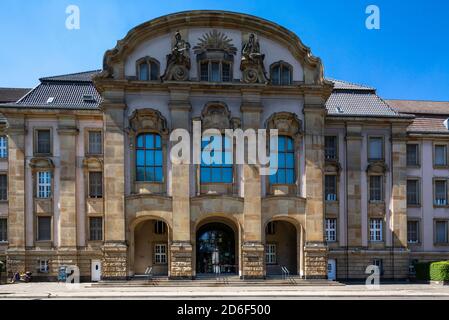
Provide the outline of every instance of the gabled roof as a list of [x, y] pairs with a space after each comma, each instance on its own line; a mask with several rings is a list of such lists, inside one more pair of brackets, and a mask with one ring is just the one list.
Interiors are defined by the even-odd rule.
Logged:
[[103, 70], [94, 70], [92, 71], [82, 72], [63, 75], [58, 76], [54, 76], [42, 78], [39, 80], [42, 82], [56, 81], [61, 82], [59, 81], [76, 82], [92, 82], [92, 77], [97, 74], [101, 72]]
[[18, 101], [21, 98], [31, 90], [32, 89], [24, 88], [0, 88], [0, 103], [9, 103]]
[[428, 114], [449, 115], [449, 102], [440, 101], [442, 102], [432, 101], [408, 100], [386, 100], [387, 103], [395, 110], [400, 113], [421, 114]]
[[370, 87], [345, 81], [327, 78], [329, 79], [326, 79], [334, 83], [334, 90], [348, 90], [367, 91], [371, 91], [375, 92], [377, 90], [374, 88]]

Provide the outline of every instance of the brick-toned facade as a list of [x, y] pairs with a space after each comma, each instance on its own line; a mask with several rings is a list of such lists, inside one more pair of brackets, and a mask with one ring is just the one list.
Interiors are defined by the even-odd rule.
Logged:
[[[190, 11], [156, 19], [135, 28], [111, 50], [105, 53], [103, 70], [41, 79], [42, 84], [17, 102], [0, 105], [4, 121], [0, 124], [1, 134], [7, 141], [7, 157], [0, 160], [0, 172], [7, 175], [8, 198], [0, 202], [0, 218], [7, 222], [7, 239], [0, 239], [0, 260], [6, 260], [9, 273], [31, 271], [40, 279], [56, 279], [60, 265], [77, 265], [83, 280], [92, 280], [97, 272], [103, 280], [126, 279], [148, 272], [173, 279], [190, 279], [219, 271], [249, 279], [280, 275], [284, 266], [293, 274], [309, 279], [326, 279], [331, 264], [338, 279], [364, 279], [366, 266], [380, 264], [384, 278], [404, 279], [409, 276], [409, 267], [413, 260], [448, 259], [449, 253], [443, 243], [432, 243], [422, 232], [434, 232], [434, 222], [440, 230], [435, 239], [442, 240], [442, 222], [449, 220], [449, 212], [441, 201], [430, 219], [407, 205], [407, 186], [411, 171], [407, 159], [409, 141], [427, 141], [435, 136], [408, 132], [416, 118], [393, 109], [377, 96], [376, 89], [324, 78], [321, 60], [313, 56], [293, 33], [273, 23], [254, 17], [235, 13], [211, 11]], [[276, 180], [260, 174], [260, 166], [252, 164], [235, 165], [206, 175], [203, 166], [172, 162], [169, 154], [176, 144], [169, 138], [177, 128], [192, 133], [195, 121], [204, 129], [216, 129], [223, 134], [226, 129], [277, 129], [288, 145], [283, 165]], [[410, 219], [422, 222], [417, 240], [407, 226]], [[434, 177], [447, 177], [446, 168], [437, 168]], [[439, 133], [438, 143], [446, 144], [449, 136]], [[49, 153], [40, 150], [48, 145]]]

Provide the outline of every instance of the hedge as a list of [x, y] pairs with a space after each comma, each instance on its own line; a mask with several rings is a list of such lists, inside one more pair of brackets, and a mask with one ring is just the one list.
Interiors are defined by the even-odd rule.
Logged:
[[449, 261], [442, 261], [440, 262], [429, 262], [417, 263], [414, 265], [416, 273], [416, 280], [433, 281], [449, 281]]

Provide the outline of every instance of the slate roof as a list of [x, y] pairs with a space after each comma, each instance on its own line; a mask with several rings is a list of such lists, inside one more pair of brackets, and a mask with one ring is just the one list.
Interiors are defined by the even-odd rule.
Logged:
[[326, 104], [328, 115], [333, 116], [371, 117], [402, 117], [394, 110], [383, 100], [376, 94], [376, 90], [374, 88], [338, 80], [328, 79], [334, 83], [334, 90]]
[[0, 88], [0, 103], [9, 103], [18, 101], [21, 98], [31, 90], [32, 89], [26, 88]]

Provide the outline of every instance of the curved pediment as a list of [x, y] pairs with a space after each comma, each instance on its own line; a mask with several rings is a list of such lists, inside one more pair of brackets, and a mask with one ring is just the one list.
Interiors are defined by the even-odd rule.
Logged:
[[[146, 42], [155, 40], [154, 47], [161, 51], [158, 58], [153, 52], [147, 54], [155, 56], [162, 64], [166, 63], [166, 57], [175, 44], [173, 39], [178, 35], [186, 43], [192, 46], [194, 50], [190, 50], [190, 57], [194, 56], [194, 51], [202, 51], [218, 45], [232, 56], [241, 52], [244, 56], [245, 41], [253, 35], [260, 40], [261, 51], [266, 57], [265, 62], [267, 69], [275, 59], [279, 59], [279, 53], [287, 52], [295, 61], [288, 61], [292, 64], [296, 63], [301, 66], [301, 81], [307, 84], [320, 84], [327, 83], [323, 76], [323, 67], [320, 59], [312, 55], [310, 49], [304, 45], [296, 34], [272, 22], [256, 17], [244, 14], [221, 11], [199, 10], [201, 11], [190, 11], [172, 14], [155, 19], [140, 25], [131, 30], [124, 39], [118, 41], [116, 47], [105, 52], [103, 72], [95, 78], [97, 83], [103, 79], [111, 78], [116, 79], [126, 79], [126, 69], [132, 70], [136, 68], [126, 65], [128, 57], [133, 55]], [[134, 57], [134, 62], [138, 60], [138, 56]], [[179, 79], [188, 80], [188, 77]]]
[[29, 163], [31, 168], [35, 170], [49, 170], [54, 168], [54, 164], [52, 160], [48, 158], [39, 157], [37, 158], [32, 158]]

